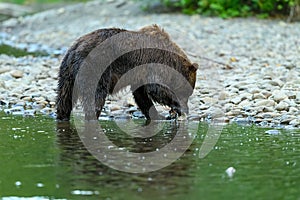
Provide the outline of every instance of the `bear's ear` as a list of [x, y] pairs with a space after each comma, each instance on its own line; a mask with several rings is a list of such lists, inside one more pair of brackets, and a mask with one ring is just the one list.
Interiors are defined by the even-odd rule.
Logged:
[[196, 71], [199, 67], [200, 66], [196, 63], [193, 63], [190, 70], [192, 71]]

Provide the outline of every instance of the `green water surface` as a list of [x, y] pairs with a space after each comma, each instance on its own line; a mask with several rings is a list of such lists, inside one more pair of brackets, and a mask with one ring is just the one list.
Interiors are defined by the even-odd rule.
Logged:
[[[208, 128], [207, 124], [199, 122], [198, 129], [194, 142], [181, 158], [165, 168], [150, 173], [135, 174], [118, 171], [110, 168], [100, 162], [89, 153], [79, 138], [75, 127], [71, 124], [57, 125], [54, 119], [42, 116], [38, 116], [34, 118], [24, 118], [20, 116], [13, 116], [0, 113], [0, 199], [9, 199], [13, 197], [19, 198], [24, 197], [36, 199], [208, 199], [300, 199], [300, 130], [280, 130], [279, 135], [269, 135], [264, 132], [269, 129], [252, 126], [243, 127], [235, 124], [227, 125], [223, 128], [222, 133], [213, 150], [205, 158], [199, 158], [199, 151]], [[124, 143], [125, 137], [115, 126], [114, 121], [101, 121], [102, 127], [107, 130], [115, 142]], [[173, 125], [169, 124], [155, 140], [152, 145], [157, 145], [168, 138], [168, 134], [174, 129]], [[229, 167], [233, 167], [237, 170], [231, 179], [224, 171]]]

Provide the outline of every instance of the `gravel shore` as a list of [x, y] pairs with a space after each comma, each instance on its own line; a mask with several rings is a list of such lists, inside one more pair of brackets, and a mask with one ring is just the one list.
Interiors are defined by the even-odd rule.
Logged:
[[[9, 20], [2, 23], [0, 27], [0, 39], [2, 43], [24, 48], [32, 49], [32, 45], [40, 50], [48, 51], [52, 56], [46, 57], [25, 57], [17, 58], [5, 55], [0, 55], [0, 101], [7, 112], [14, 112], [5, 107], [11, 105], [16, 105], [15, 113], [20, 113], [24, 107], [30, 109], [34, 112], [52, 113], [55, 108], [55, 93], [57, 82], [58, 67], [63, 54], [76, 38], [95, 29], [111, 27], [117, 27], [135, 30], [147, 25], [158, 24], [170, 34], [172, 39], [187, 52], [193, 62], [197, 62], [200, 66], [197, 75], [197, 82], [195, 90], [189, 101], [190, 112], [189, 118], [195, 120], [204, 120], [224, 116], [227, 122], [232, 121], [249, 124], [254, 123], [264, 126], [300, 127], [300, 23], [289, 24], [279, 20], [237, 19], [231, 19], [227, 20], [197, 16], [188, 16], [180, 14], [154, 14], [142, 12], [138, 4], [127, 1], [116, 0], [103, 2], [95, 1], [42, 12], [34, 15]], [[109, 99], [106, 105], [109, 114], [114, 115], [125, 111], [130, 113], [129, 108], [134, 102], [131, 95], [118, 95]], [[230, 67], [210, 61], [204, 58], [208, 58], [232, 66]]]

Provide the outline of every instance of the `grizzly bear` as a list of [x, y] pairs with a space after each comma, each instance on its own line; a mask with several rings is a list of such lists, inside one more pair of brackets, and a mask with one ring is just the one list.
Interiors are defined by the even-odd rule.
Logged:
[[138, 107], [147, 119], [156, 119], [160, 118], [158, 113], [154, 106], [153, 102], [171, 107], [170, 113], [176, 113], [180, 116], [183, 112], [188, 113], [187, 102], [195, 87], [197, 64], [191, 62], [181, 48], [174, 43], [166, 32], [157, 25], [153, 25], [144, 27], [137, 31], [132, 31], [116, 28], [104, 29], [100, 29], [80, 37], [68, 50], [61, 63], [59, 71], [59, 77], [57, 93], [57, 120], [68, 121], [73, 107], [77, 99], [81, 99], [83, 103], [83, 108], [87, 119], [98, 119], [108, 94], [112, 94], [129, 85], [133, 93], [134, 98]]

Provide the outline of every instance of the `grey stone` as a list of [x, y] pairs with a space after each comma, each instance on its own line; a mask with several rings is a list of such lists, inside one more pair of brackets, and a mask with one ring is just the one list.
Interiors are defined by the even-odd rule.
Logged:
[[251, 93], [247, 92], [242, 92], [238, 95], [241, 97], [241, 100], [247, 100], [245, 99], [252, 100], [253, 96]]
[[269, 98], [272, 94], [270, 91], [262, 90], [263, 91], [259, 92], [265, 96], [265, 98]]
[[248, 100], [247, 99], [242, 101], [239, 103], [239, 106], [244, 107], [242, 108], [247, 107], [248, 107], [252, 105], [252, 103]]
[[219, 99], [209, 97], [205, 97], [200, 99], [204, 102], [206, 103], [204, 104], [215, 104], [218, 100]]
[[288, 97], [285, 93], [284, 91], [279, 90], [275, 90], [272, 95], [271, 97], [277, 102], [281, 101], [288, 98]]
[[262, 111], [265, 112], [274, 112], [275, 111], [274, 107], [263, 107]]
[[284, 114], [286, 115], [282, 115], [280, 118], [280, 123], [286, 124], [295, 119], [296, 117], [292, 115], [290, 115]]
[[226, 100], [229, 96], [227, 92], [223, 91], [221, 93], [220, 91], [219, 98], [217, 99], [222, 100]]
[[298, 111], [300, 110], [295, 107], [289, 107], [289, 113], [293, 113], [291, 114], [295, 113], [300, 112]]
[[262, 90], [257, 87], [254, 88], [250, 88], [249, 91], [251, 94], [252, 94], [258, 93]]
[[256, 107], [261, 106], [271, 107], [275, 105], [275, 102], [272, 100], [257, 100], [254, 105], [254, 106], [258, 106]]
[[199, 106], [200, 111], [201, 110], [205, 110], [209, 108], [211, 106], [205, 105], [207, 104], [203, 104]]
[[289, 122], [290, 125], [296, 126], [300, 126], [300, 119], [298, 118], [296, 119], [294, 119]]
[[235, 104], [236, 105], [240, 103], [241, 101], [241, 97], [239, 96], [237, 96], [235, 97], [229, 100], [231, 101], [228, 102]]
[[36, 110], [32, 109], [26, 109], [24, 112], [24, 116], [27, 117], [32, 117], [36, 114]]
[[279, 111], [288, 110], [289, 108], [289, 104], [285, 102], [282, 101], [274, 108]]
[[282, 81], [278, 80], [270, 80], [268, 83], [273, 86], [277, 86], [282, 87], [284, 83]]
[[109, 106], [109, 107], [111, 111], [121, 110], [121, 106], [114, 104], [112, 105]]
[[10, 68], [6, 67], [1, 67], [0, 70], [0, 74], [2, 74], [10, 71]]
[[266, 96], [260, 93], [254, 93], [253, 96], [254, 101], [256, 99], [266, 99]]
[[224, 117], [225, 115], [224, 110], [223, 110], [219, 108], [211, 108], [207, 110], [206, 111], [207, 115], [211, 116], [211, 118], [216, 119], [214, 118]]
[[286, 92], [286, 94], [288, 97], [288, 99], [296, 99], [296, 93], [292, 91], [288, 91], [290, 92]]
[[23, 76], [23, 72], [19, 70], [12, 70], [14, 71], [10, 71], [12, 72], [10, 73], [12, 77], [17, 78], [22, 78]]

